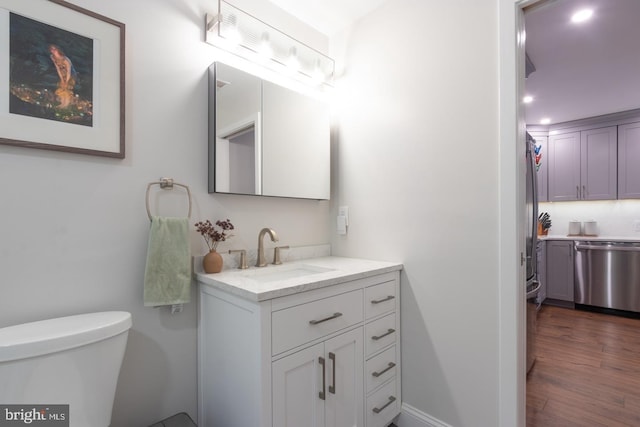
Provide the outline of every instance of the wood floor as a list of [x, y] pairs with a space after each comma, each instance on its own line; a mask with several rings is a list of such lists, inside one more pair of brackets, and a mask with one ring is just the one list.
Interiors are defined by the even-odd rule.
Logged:
[[549, 306], [543, 306], [538, 315], [536, 342], [537, 346], [536, 361], [527, 379], [527, 427], [537, 427], [640, 426], [640, 319], [632, 319], [609, 315]]

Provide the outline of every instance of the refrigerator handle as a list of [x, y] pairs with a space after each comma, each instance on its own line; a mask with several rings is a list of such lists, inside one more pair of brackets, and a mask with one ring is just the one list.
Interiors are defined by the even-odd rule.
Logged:
[[[528, 144], [530, 152], [529, 160], [530, 164], [532, 189], [533, 212], [532, 213], [533, 217], [532, 226], [532, 256], [537, 247], [537, 239], [538, 207], [537, 177], [537, 172], [535, 166], [535, 155], [533, 150], [532, 152], [532, 146], [536, 143], [532, 140], [533, 141]], [[537, 266], [533, 266], [534, 272]]]

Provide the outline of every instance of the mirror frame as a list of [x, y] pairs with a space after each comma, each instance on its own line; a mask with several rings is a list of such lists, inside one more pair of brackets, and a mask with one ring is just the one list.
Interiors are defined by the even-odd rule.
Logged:
[[[330, 117], [328, 104], [314, 98], [258, 77], [221, 62], [214, 62], [209, 68], [209, 104], [208, 161], [208, 192], [218, 194], [230, 194], [318, 200], [330, 200]], [[245, 129], [251, 128], [248, 118], [253, 118], [255, 125], [254, 147], [255, 183], [256, 192], [250, 193], [220, 191], [220, 169], [217, 164], [217, 153], [219, 136], [217, 118], [217, 104], [219, 99], [217, 83], [219, 65], [258, 79], [260, 86], [260, 107], [258, 112], [254, 112], [246, 117], [223, 128], [225, 135], [239, 134]], [[299, 98], [313, 108], [318, 107], [320, 127], [310, 124], [309, 128], [314, 130], [308, 134], [313, 135], [319, 142], [315, 149], [303, 158], [293, 159], [288, 156], [279, 156], [285, 163], [272, 165], [271, 172], [282, 170], [284, 174], [292, 173], [293, 177], [290, 182], [297, 184], [299, 189], [274, 189], [269, 183], [265, 186], [264, 177], [270, 174], [264, 164], [265, 160], [264, 149], [268, 150], [269, 142], [265, 136], [265, 129], [301, 123], [301, 117], [292, 118], [287, 117], [274, 123], [274, 117], [281, 117], [277, 114], [264, 111], [265, 104], [273, 103], [273, 97], [270, 102], [265, 102], [265, 84], [277, 90], [281, 89], [288, 99]], [[303, 178], [305, 172], [316, 170], [309, 175], [317, 176], [319, 181], [309, 183], [314, 188], [308, 195], [301, 193], [299, 183]], [[301, 131], [298, 127], [296, 140], [291, 141], [292, 152], [302, 153], [300, 149], [292, 144], [299, 144]], [[282, 147], [282, 138], [272, 145]], [[265, 128], [265, 118], [271, 120]], [[264, 194], [266, 187], [271, 194]], [[306, 160], [308, 167], [303, 167]]]

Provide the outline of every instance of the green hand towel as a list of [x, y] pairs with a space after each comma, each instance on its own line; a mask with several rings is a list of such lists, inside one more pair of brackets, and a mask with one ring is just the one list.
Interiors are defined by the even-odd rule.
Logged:
[[191, 271], [191, 263], [188, 218], [170, 218], [153, 216], [151, 222], [144, 282], [144, 306], [156, 306], [186, 303], [190, 301]]

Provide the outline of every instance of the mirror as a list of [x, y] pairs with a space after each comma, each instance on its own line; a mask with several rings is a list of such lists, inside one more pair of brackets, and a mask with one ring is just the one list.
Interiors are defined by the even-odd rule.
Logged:
[[283, 87], [221, 63], [214, 63], [209, 70], [209, 192], [314, 199], [329, 199], [330, 185], [330, 120], [328, 103]]

